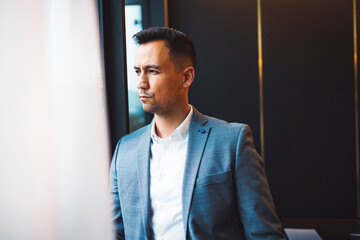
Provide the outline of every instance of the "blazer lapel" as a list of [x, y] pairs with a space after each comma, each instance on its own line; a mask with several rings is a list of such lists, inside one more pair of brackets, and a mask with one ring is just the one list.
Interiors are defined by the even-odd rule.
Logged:
[[205, 126], [207, 122], [207, 117], [199, 113], [194, 107], [194, 110], [189, 130], [189, 135], [187, 151], [185, 167], [183, 180], [182, 195], [182, 201], [183, 219], [185, 235], [187, 235], [187, 230], [189, 215], [190, 208], [197, 175], [198, 171], [206, 144], [211, 129], [209, 126]]
[[150, 208], [149, 204], [150, 194], [150, 189], [149, 191], [150, 185], [150, 160], [151, 138], [150, 136], [151, 132], [151, 123], [139, 139], [138, 145], [137, 164], [137, 168], [139, 187], [139, 191], [141, 200], [141, 204], [142, 218], [145, 233], [148, 240], [149, 238], [149, 228]]

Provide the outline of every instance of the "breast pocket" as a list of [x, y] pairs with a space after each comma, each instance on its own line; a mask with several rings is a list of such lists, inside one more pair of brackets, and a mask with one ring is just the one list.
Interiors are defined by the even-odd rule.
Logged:
[[[231, 219], [236, 211], [233, 210], [236, 209], [236, 205], [234, 197], [233, 183], [232, 178], [232, 173], [229, 169], [229, 171], [217, 173], [200, 177], [196, 179], [196, 184], [193, 197], [193, 201], [191, 207], [190, 214], [193, 220], [193, 224], [197, 224], [200, 226], [209, 226], [209, 219], [213, 220], [217, 219], [220, 220], [210, 223], [212, 224], [219, 223], [223, 224], [223, 221], [219, 219]], [[212, 225], [212, 228], [222, 227], [218, 226]]]
[[229, 170], [225, 172], [216, 173], [205, 176], [201, 176], [197, 178], [196, 182], [196, 186], [206, 185], [215, 184], [219, 184], [231, 180], [231, 170]]

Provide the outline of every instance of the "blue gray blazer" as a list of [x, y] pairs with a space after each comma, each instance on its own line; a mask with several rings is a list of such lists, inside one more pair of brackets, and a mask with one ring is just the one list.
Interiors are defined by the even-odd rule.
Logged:
[[[183, 221], [186, 239], [227, 239], [231, 240], [240, 239], [285, 239], [281, 225], [278, 220], [265, 174], [263, 160], [255, 150], [250, 127], [244, 124], [230, 123], [214, 118], [203, 115], [194, 109], [189, 131], [188, 147], [183, 181], [182, 198]], [[110, 173], [110, 190], [112, 194], [115, 230], [115, 239], [137, 240], [150, 239], [150, 221], [149, 164], [151, 139], [150, 134], [152, 125], [148, 125], [122, 138], [118, 142], [112, 161]]]

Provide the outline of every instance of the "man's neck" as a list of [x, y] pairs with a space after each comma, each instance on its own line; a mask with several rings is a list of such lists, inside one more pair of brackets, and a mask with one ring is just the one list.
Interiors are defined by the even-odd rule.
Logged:
[[171, 114], [165, 115], [156, 115], [155, 113], [155, 130], [157, 135], [161, 138], [165, 138], [169, 137], [178, 126], [184, 121], [188, 114], [190, 110], [190, 107], [187, 103], [187, 105], [181, 108], [179, 108]]

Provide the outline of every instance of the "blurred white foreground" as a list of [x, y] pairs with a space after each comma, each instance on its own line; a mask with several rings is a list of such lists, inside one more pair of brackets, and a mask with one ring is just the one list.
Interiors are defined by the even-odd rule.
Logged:
[[104, 84], [101, 63], [97, 8], [96, 0], [0, 0], [0, 239], [9, 240], [15, 239], [42, 240], [62, 239], [71, 240], [111, 239], [111, 217], [108, 192], [108, 168], [110, 155], [108, 145], [108, 135], [105, 102]]

